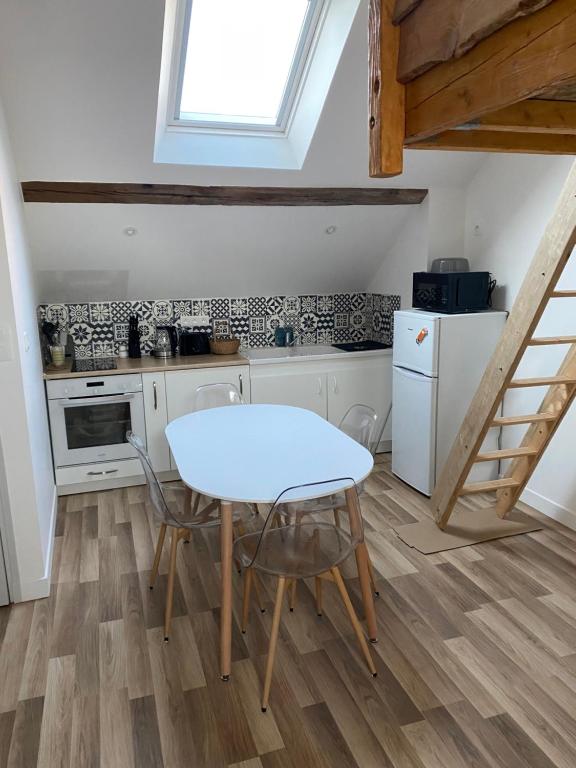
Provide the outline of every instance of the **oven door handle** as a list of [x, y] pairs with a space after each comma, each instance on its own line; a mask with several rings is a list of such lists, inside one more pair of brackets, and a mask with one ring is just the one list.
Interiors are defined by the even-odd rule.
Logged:
[[76, 406], [121, 403], [135, 399], [135, 394], [121, 394], [123, 395], [109, 396], [95, 396], [79, 398], [71, 398], [60, 400], [58, 402], [62, 408]]

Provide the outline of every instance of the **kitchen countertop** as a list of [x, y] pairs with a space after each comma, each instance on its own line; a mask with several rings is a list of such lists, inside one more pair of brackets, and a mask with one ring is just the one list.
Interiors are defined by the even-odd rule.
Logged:
[[116, 358], [117, 369], [108, 370], [71, 372], [72, 361], [68, 358], [62, 367], [47, 366], [43, 372], [46, 380], [127, 374], [170, 371], [240, 365], [258, 365], [274, 363], [287, 363], [311, 361], [317, 359], [350, 359], [369, 356], [391, 356], [392, 348], [386, 349], [347, 352], [329, 345], [298, 345], [291, 347], [271, 347], [251, 349], [242, 349], [242, 354], [226, 355], [202, 355], [182, 357], [178, 356], [162, 361], [148, 355], [138, 359]]
[[50, 365], [45, 368], [43, 377], [47, 380], [112, 375], [157, 372], [240, 365], [248, 365], [248, 360], [243, 354], [223, 355], [208, 354], [182, 357], [178, 356], [164, 360], [160, 360], [149, 355], [144, 356], [138, 359], [122, 358], [116, 358], [117, 369], [108, 370], [71, 372], [72, 361], [68, 358], [63, 366], [55, 367]]
[[252, 365], [275, 363], [289, 363], [301, 361], [309, 361], [320, 358], [325, 359], [341, 358], [348, 359], [370, 356], [392, 356], [392, 348], [384, 349], [347, 352], [328, 345], [299, 345], [291, 347], [272, 347], [252, 349], [244, 349], [243, 353]]

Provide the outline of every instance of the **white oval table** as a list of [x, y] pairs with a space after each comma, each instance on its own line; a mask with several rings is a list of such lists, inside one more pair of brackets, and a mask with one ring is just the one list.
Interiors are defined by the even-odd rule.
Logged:
[[[322, 487], [322, 494], [317, 487], [293, 491], [283, 496], [281, 501], [297, 501], [344, 491], [348, 505], [359, 513], [354, 485], [367, 478], [373, 466], [372, 456], [366, 449], [325, 420], [311, 411], [282, 405], [239, 405], [194, 412], [169, 423], [165, 432], [182, 481], [191, 489], [209, 498], [219, 499], [221, 508], [221, 669], [223, 679], [229, 679], [231, 664], [232, 595], [232, 547], [233, 543], [232, 502], [273, 504], [284, 489], [336, 478], [347, 478]], [[376, 640], [376, 623], [366, 546], [363, 541], [356, 549], [356, 557], [369, 636], [372, 640]]]

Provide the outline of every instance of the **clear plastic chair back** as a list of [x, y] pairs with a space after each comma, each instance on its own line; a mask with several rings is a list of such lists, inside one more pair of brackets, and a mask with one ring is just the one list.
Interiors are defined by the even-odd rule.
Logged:
[[161, 486], [152, 467], [151, 462], [146, 450], [143, 440], [133, 432], [130, 431], [126, 433], [126, 438], [131, 445], [136, 451], [140, 460], [144, 473], [148, 489], [150, 501], [153, 509], [154, 515], [159, 522], [173, 525], [178, 523], [170, 511]]
[[216, 383], [199, 386], [195, 391], [192, 398], [192, 405], [193, 411], [197, 411], [226, 406], [231, 405], [239, 405], [244, 404], [243, 398], [235, 385], [228, 383]]
[[360, 404], [355, 404], [350, 407], [343, 417], [339, 425], [339, 429], [364, 447], [370, 450], [373, 446], [374, 435], [378, 419], [378, 415], [371, 407]]
[[344, 561], [363, 538], [363, 525], [353, 478], [338, 478], [338, 480], [349, 480], [353, 490], [354, 502], [351, 509], [343, 509], [340, 516], [339, 525], [335, 525], [334, 517], [329, 508], [312, 513], [304, 512], [285, 513], [286, 504], [282, 501], [298, 489], [309, 489], [310, 499], [304, 502], [289, 502], [289, 507], [295, 510], [314, 499], [322, 500], [323, 488], [332, 484], [335, 480], [320, 481], [311, 485], [288, 488], [280, 494], [268, 515], [262, 531], [247, 534], [237, 539], [235, 549], [244, 567], [253, 567], [268, 574], [290, 578], [308, 578], [325, 572]]

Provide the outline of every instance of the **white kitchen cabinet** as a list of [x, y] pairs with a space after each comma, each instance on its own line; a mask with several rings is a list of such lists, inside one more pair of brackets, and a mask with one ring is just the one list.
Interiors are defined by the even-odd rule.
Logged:
[[[349, 362], [344, 360], [338, 362], [327, 374], [327, 418], [333, 425], [338, 425], [351, 405], [359, 403], [372, 407], [379, 416], [379, 427], [388, 414], [392, 399], [392, 357], [380, 355], [363, 359], [355, 358]], [[389, 441], [391, 437], [391, 419], [389, 419], [381, 442]]]
[[164, 371], [156, 373], [146, 373], [142, 374], [144, 406], [146, 427], [147, 450], [156, 473], [170, 470], [170, 452], [165, 436], [164, 431], [168, 421], [167, 408], [165, 375]]
[[240, 366], [220, 366], [212, 368], [202, 368], [169, 372], [165, 373], [166, 385], [167, 415], [169, 422], [192, 411], [192, 398], [197, 387], [208, 384], [223, 383], [234, 384], [239, 390], [246, 402], [251, 402], [250, 389], [250, 373], [249, 366], [238, 365]]
[[324, 368], [320, 365], [301, 362], [292, 364], [276, 364], [252, 366], [250, 371], [251, 375], [251, 381], [252, 403], [278, 404], [295, 406], [310, 410], [325, 418], [327, 414], [326, 391], [326, 374]]
[[[252, 403], [270, 403], [292, 405], [314, 411], [337, 426], [346, 412], [352, 405], [359, 403], [372, 406], [381, 419], [385, 419], [390, 407], [392, 391], [392, 359], [390, 355], [366, 355], [347, 358], [341, 358], [310, 362], [306, 361], [254, 364], [250, 367]], [[391, 421], [390, 419], [382, 439], [381, 448], [388, 449], [391, 437]]]

